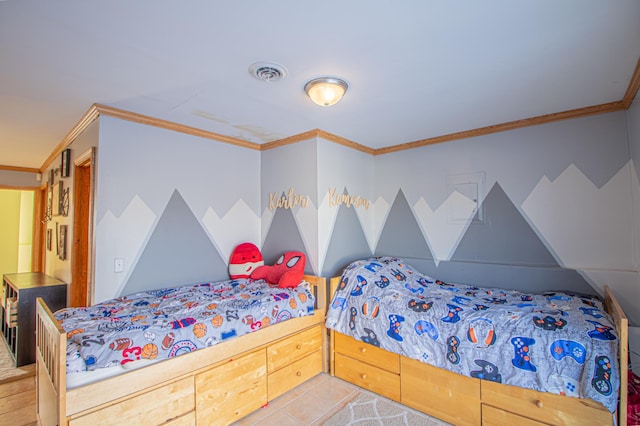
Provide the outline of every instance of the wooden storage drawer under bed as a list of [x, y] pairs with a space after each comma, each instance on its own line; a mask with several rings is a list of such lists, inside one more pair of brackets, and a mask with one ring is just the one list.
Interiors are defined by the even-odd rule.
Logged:
[[497, 408], [486, 405], [482, 405], [482, 425], [502, 425], [525, 426], [545, 426], [548, 424], [543, 423]]
[[266, 354], [265, 349], [260, 349], [210, 369], [195, 376], [195, 384], [197, 415], [197, 423], [202, 425], [214, 423], [219, 424], [228, 424], [238, 420], [261, 407], [267, 403], [266, 364]]
[[334, 337], [335, 351], [344, 355], [357, 360], [362, 361], [395, 374], [400, 374], [400, 364], [398, 355], [384, 350], [342, 334], [336, 332]]
[[[580, 399], [548, 393], [544, 393], [509, 385], [499, 384], [486, 380], [481, 382], [481, 387], [483, 418], [485, 409], [489, 406], [511, 413], [515, 413], [522, 417], [535, 420], [543, 424], [582, 425], [585, 418], [590, 419], [594, 425], [603, 425], [611, 423], [611, 414], [600, 405], [589, 399]], [[576, 405], [576, 401], [581, 402]]]
[[335, 376], [393, 400], [400, 401], [400, 367], [399, 356], [336, 332], [333, 339], [335, 351], [333, 366], [333, 372]]
[[349, 382], [373, 392], [379, 394], [395, 401], [400, 401], [400, 375], [366, 363], [338, 353], [335, 353], [334, 370], [335, 376]]
[[318, 349], [322, 346], [322, 328], [318, 326], [304, 331], [274, 344], [268, 346], [267, 351], [267, 363], [269, 372], [273, 372], [289, 364], [294, 361], [303, 357]]
[[268, 398], [271, 401], [286, 392], [318, 374], [324, 370], [323, 341], [323, 327], [316, 326], [268, 346], [267, 351], [267, 366], [268, 376], [267, 380]]
[[267, 379], [268, 397], [271, 402], [274, 399], [322, 372], [323, 358], [322, 349], [319, 348], [310, 354], [274, 372], [270, 372]]
[[93, 426], [105, 424], [161, 424], [178, 418], [194, 410], [193, 377], [188, 377], [149, 391], [107, 406], [103, 408], [70, 420], [68, 426]]
[[[446, 370], [440, 369], [410, 358], [400, 357], [402, 382], [401, 389], [401, 402], [408, 406], [429, 414], [448, 422], [458, 425], [475, 425], [480, 424], [481, 414], [481, 383], [479, 379], [466, 377]], [[451, 406], [457, 406], [462, 408], [452, 413]]]

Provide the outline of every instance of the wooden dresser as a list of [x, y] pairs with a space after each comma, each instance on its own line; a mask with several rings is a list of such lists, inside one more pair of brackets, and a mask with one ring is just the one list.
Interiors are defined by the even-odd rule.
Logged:
[[25, 273], [5, 274], [2, 281], [0, 313], [2, 317], [0, 323], [2, 334], [17, 367], [34, 363], [35, 359], [35, 302], [37, 297], [42, 297], [53, 311], [66, 307], [67, 297], [67, 284], [60, 280], [42, 273], [33, 273]]

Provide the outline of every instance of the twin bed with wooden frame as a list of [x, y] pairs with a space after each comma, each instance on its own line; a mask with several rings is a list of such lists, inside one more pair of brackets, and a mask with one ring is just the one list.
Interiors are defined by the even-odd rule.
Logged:
[[[389, 330], [385, 333], [365, 328], [365, 335], [357, 339], [333, 329], [332, 316], [328, 315], [327, 326], [330, 332], [330, 373], [337, 377], [448, 422], [458, 425], [610, 425], [615, 424], [626, 425], [628, 356], [628, 320], [609, 288], [605, 287], [604, 307], [615, 323], [619, 357], [620, 396], [617, 413], [613, 414], [600, 403], [590, 399], [566, 396], [503, 384], [495, 380], [470, 377], [430, 365], [424, 362], [382, 349], [379, 341], [390, 336], [398, 337], [393, 328], [403, 325], [412, 329], [405, 334], [404, 343], [413, 331], [409, 322], [401, 323], [405, 318], [390, 318]], [[345, 283], [342, 276], [330, 278], [330, 294], [333, 299], [329, 309], [343, 312], [340, 317], [349, 321], [344, 329], [356, 330], [355, 316], [364, 316], [364, 324], [368, 327], [382, 308], [382, 298], [368, 296], [364, 288], [388, 287], [390, 281], [374, 283], [370, 276], [366, 277], [358, 276], [359, 283], [354, 287], [352, 282], [355, 276], [351, 275], [352, 280]], [[347, 302], [349, 295], [361, 297], [360, 302]], [[393, 292], [384, 298], [399, 300]], [[429, 305], [423, 307], [423, 312], [429, 309]], [[450, 352], [453, 358], [460, 355]], [[372, 299], [379, 299], [372, 304]]]
[[37, 415], [41, 425], [85, 425], [134, 423], [183, 425], [204, 424], [228, 424], [241, 418], [289, 390], [327, 369], [325, 320], [326, 304], [326, 282], [325, 278], [305, 275], [304, 280], [313, 285], [316, 303], [313, 314], [289, 319], [233, 339], [95, 382], [69, 389], [66, 382], [66, 351], [67, 335], [41, 298], [37, 304], [36, 325]]
[[[66, 384], [66, 333], [43, 302], [39, 300], [37, 306], [37, 413], [41, 425], [70, 425], [119, 423], [133, 421], [148, 424], [228, 424], [241, 418], [319, 373], [329, 368], [332, 375], [454, 424], [516, 424], [520, 425], [565, 424], [616, 424], [614, 416], [598, 402], [541, 392], [469, 377], [441, 369], [385, 350], [331, 330], [329, 360], [326, 356], [325, 312], [327, 308], [325, 278], [304, 276], [315, 287], [316, 305], [313, 315], [288, 320], [231, 340], [109, 378], [71, 389]], [[620, 389], [627, 388], [628, 349], [627, 318], [609, 289], [605, 287], [605, 307], [615, 323], [619, 346]], [[620, 425], [626, 425], [626, 392], [621, 392], [617, 415]], [[341, 276], [330, 279], [330, 295], [340, 286]]]

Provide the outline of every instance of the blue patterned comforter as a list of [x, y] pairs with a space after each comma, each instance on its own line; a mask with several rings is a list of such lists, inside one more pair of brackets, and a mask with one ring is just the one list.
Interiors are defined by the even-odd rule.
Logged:
[[110, 300], [90, 307], [62, 309], [53, 314], [67, 333], [67, 373], [127, 364], [138, 360], [157, 361], [170, 358], [221, 342], [295, 317], [313, 315], [315, 299], [308, 283], [287, 289], [272, 287], [263, 280], [238, 279], [220, 282], [199, 284], [138, 293]]
[[345, 269], [339, 287], [333, 297], [326, 322], [327, 327], [383, 349], [467, 376], [546, 392], [596, 400], [613, 413], [617, 408], [619, 381], [617, 333], [600, 300], [594, 297], [556, 292], [534, 294], [496, 288], [484, 288], [443, 282], [421, 274], [401, 259], [381, 256], [354, 262]]

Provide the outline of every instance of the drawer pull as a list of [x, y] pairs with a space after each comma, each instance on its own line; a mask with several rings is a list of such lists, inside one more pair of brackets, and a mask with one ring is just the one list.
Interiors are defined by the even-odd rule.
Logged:
[[300, 350], [302, 348], [301, 344], [297, 344], [296, 347], [297, 350]]
[[367, 374], [361, 374], [361, 378], [362, 380], [366, 380], [367, 378]]
[[541, 400], [537, 400], [535, 404], [538, 408], [542, 408], [543, 406], [543, 402]]
[[361, 349], [360, 347], [360, 351], [363, 353], [364, 353], [368, 350], [367, 349], [366, 347], [362, 347]]
[[296, 376], [300, 377], [302, 374], [299, 370], [296, 374]]

